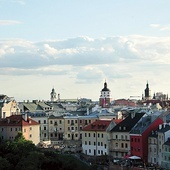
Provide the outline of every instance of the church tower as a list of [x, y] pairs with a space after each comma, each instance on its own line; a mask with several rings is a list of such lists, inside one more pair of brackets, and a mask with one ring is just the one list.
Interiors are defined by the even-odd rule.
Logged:
[[54, 88], [53, 87], [51, 94], [50, 92], [51, 100], [53, 102], [57, 100], [56, 97], [56, 93]]
[[145, 100], [150, 100], [151, 98], [151, 91], [149, 89], [149, 85], [147, 81], [145, 92]]
[[105, 80], [104, 87], [101, 91], [101, 94], [99, 100], [99, 105], [103, 108], [108, 108], [110, 106], [111, 100], [112, 100], [110, 91], [107, 87], [107, 84]]

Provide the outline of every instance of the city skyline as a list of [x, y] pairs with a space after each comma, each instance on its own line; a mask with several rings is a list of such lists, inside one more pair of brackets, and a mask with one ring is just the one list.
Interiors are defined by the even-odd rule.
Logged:
[[89, 98], [93, 100], [98, 100], [100, 96], [100, 92], [106, 79], [113, 99], [124, 98], [128, 98], [131, 96], [142, 96], [147, 82], [148, 81], [151, 93], [157, 92], [170, 93], [170, 81], [167, 77], [170, 70], [170, 25], [169, 21], [170, 13], [169, 9], [170, 1], [150, 0], [141, 0], [137, 1], [133, 0], [127, 1], [122, 0], [116, 1], [117, 0], [71, 1], [53, 1], [48, 2], [44, 0], [40, 1], [27, 0], [0, 0], [0, 77], [1, 81], [0, 88], [0, 94], [5, 94], [14, 98], [19, 101], [36, 99], [43, 100], [49, 100], [52, 88], [54, 88], [57, 94], [60, 94], [61, 99], [78, 98]]

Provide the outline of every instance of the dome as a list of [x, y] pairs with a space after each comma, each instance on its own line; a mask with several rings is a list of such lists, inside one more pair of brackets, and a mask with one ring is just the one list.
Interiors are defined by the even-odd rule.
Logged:
[[104, 85], [104, 89], [103, 87], [102, 91], [110, 91], [107, 87], [107, 83], [105, 81]]

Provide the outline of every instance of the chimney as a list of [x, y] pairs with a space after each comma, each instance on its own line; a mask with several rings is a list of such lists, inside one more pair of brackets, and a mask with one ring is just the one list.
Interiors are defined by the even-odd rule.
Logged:
[[25, 112], [22, 116], [22, 117], [26, 122], [28, 119], [28, 117], [26, 113]]
[[159, 130], [162, 129], [162, 124], [159, 124]]
[[87, 115], [89, 115], [89, 108], [87, 108]]

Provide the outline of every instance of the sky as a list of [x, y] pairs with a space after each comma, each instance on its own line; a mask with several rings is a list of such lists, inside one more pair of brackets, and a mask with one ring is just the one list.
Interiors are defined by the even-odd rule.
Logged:
[[127, 99], [133, 96], [143, 96], [147, 81], [152, 95], [157, 92], [162, 92], [170, 95], [170, 80], [168, 75], [170, 71], [170, 0], [67, 0], [1, 0], [0, 2], [0, 94], [4, 94], [10, 97], [14, 97], [17, 101], [30, 100], [50, 100], [50, 94], [53, 87], [61, 99], [67, 99], [86, 98], [94, 100], [98, 100], [100, 96], [100, 92], [104, 86], [104, 82], [106, 81], [111, 92], [113, 100], [123, 98]]

